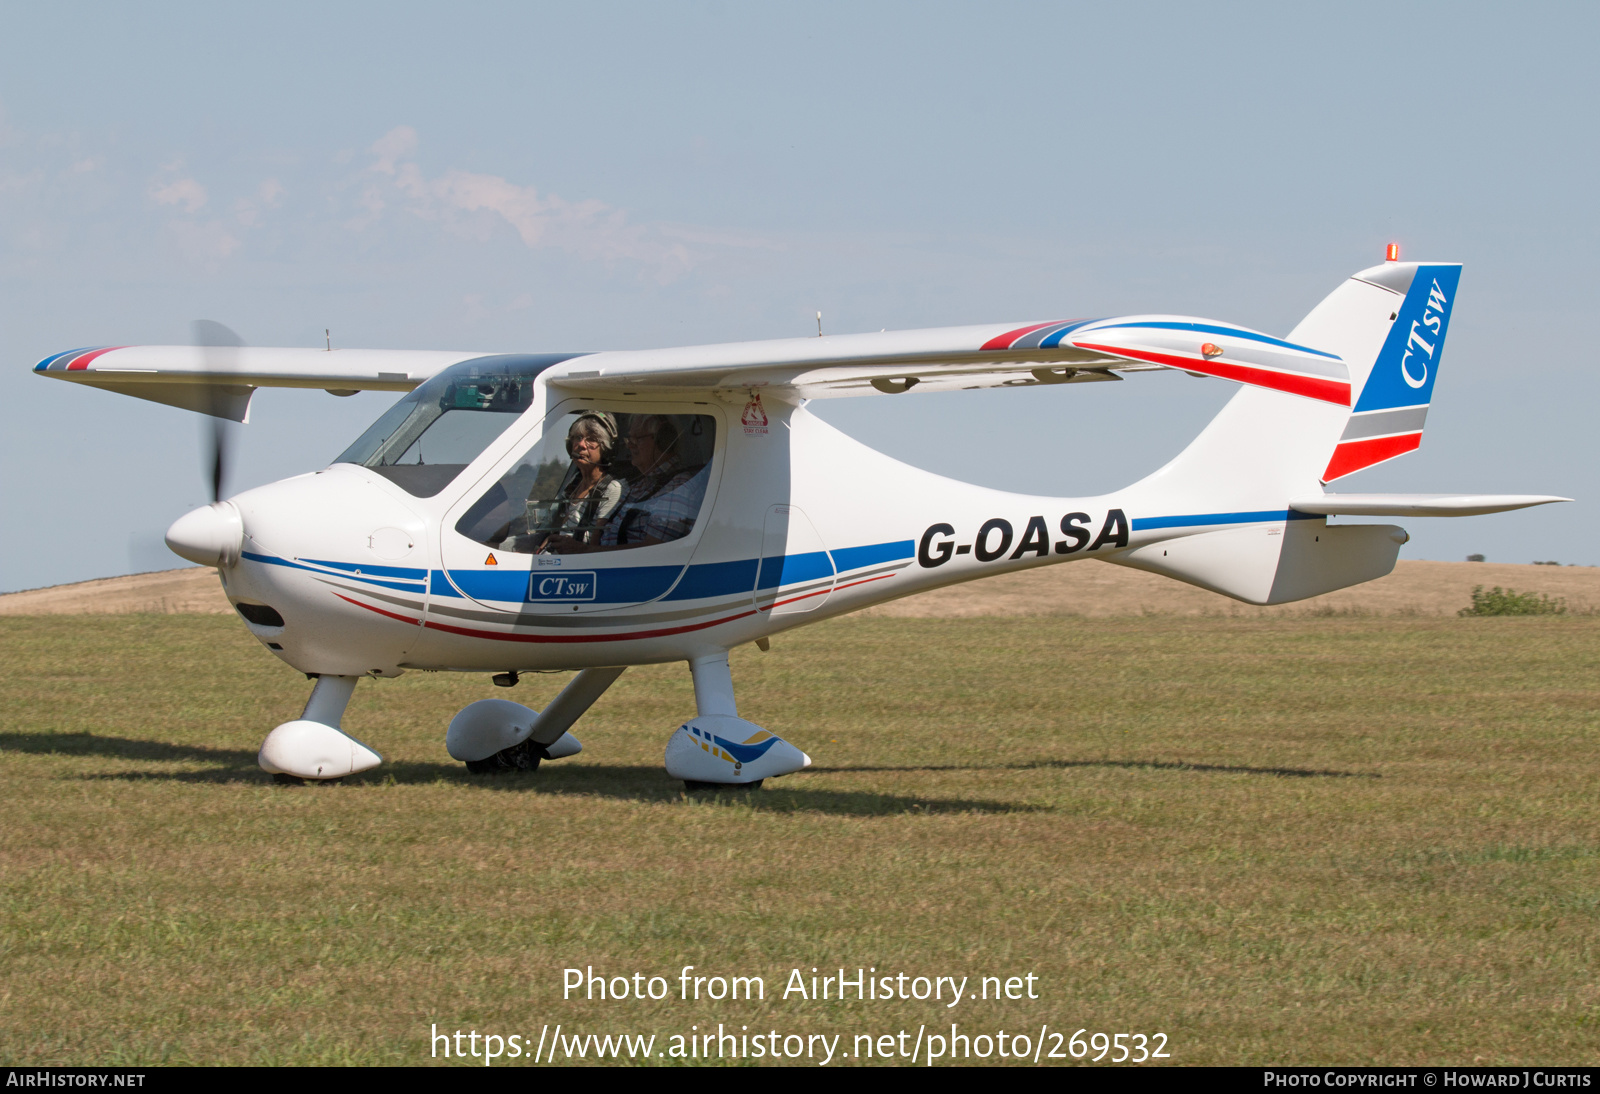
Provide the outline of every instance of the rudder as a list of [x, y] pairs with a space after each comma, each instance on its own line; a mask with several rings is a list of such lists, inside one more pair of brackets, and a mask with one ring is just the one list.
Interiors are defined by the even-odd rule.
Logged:
[[1460, 264], [1388, 262], [1356, 274], [1315, 308], [1290, 336], [1290, 340], [1340, 353], [1350, 370], [1352, 390], [1360, 392], [1320, 479], [1324, 484], [1419, 448], [1459, 280]]

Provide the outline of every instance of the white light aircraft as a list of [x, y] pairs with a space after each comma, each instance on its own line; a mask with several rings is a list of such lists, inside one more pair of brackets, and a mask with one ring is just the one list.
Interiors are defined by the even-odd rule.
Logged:
[[[727, 651], [805, 624], [939, 586], [1056, 563], [1094, 559], [1165, 575], [1256, 605], [1295, 601], [1388, 575], [1408, 534], [1392, 524], [1328, 524], [1328, 517], [1462, 516], [1567, 500], [1548, 496], [1338, 494], [1325, 484], [1418, 447], [1456, 294], [1458, 264], [1400, 262], [1392, 245], [1387, 261], [1345, 280], [1284, 339], [1223, 322], [1165, 315], [943, 328], [623, 352], [509, 354], [246, 348], [217, 324], [197, 323], [197, 346], [86, 348], [46, 358], [37, 373], [245, 422], [252, 391], [261, 386], [409, 391], [327, 468], [248, 491], [181, 516], [166, 541], [180, 557], [214, 568], [248, 630], [281, 661], [316, 680], [302, 716], [268, 733], [259, 764], [281, 781], [332, 780], [379, 765], [380, 755], [339, 728], [357, 681], [415, 670], [491, 673], [505, 687], [530, 670], [577, 670], [544, 710], [488, 698], [463, 708], [447, 727], [446, 750], [476, 772], [527, 768], [580, 751], [569, 729], [630, 665], [687, 661], [698, 709], [667, 739], [666, 772], [693, 787], [758, 784], [811, 763], [796, 745], [738, 716]], [[1053, 498], [996, 491], [943, 478], [888, 458], [833, 429], [805, 410], [809, 399], [1118, 381], [1126, 374], [1171, 369], [1234, 381], [1242, 386], [1199, 436], [1170, 463], [1125, 489], [1093, 498]], [[212, 481], [220, 495], [221, 445]]]

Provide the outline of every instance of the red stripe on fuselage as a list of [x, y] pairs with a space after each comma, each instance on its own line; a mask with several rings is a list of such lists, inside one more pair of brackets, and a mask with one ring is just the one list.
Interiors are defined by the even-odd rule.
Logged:
[[1268, 370], [1218, 361], [1184, 357], [1131, 348], [1074, 341], [1073, 345], [1079, 348], [1099, 351], [1150, 362], [1329, 402], [1344, 407], [1350, 406], [1351, 388], [1348, 382]]
[[410, 618], [365, 604], [341, 594], [334, 594], [341, 599], [386, 617], [414, 625], [421, 623], [427, 628], [468, 637], [528, 643], [582, 643], [626, 641], [668, 636], [700, 630], [756, 614], [754, 609], [710, 621], [677, 627], [615, 634], [589, 635], [537, 635], [487, 631]]
[[104, 348], [80, 355], [67, 364], [66, 370], [84, 370], [92, 361], [105, 354], [125, 347], [118, 346]]
[[1336, 479], [1414, 450], [1420, 447], [1421, 431], [1415, 433], [1343, 442], [1338, 444], [1322, 477], [1323, 483], [1332, 482]]
[[[411, 625], [422, 625], [427, 628], [463, 636], [496, 640], [532, 643], [583, 643], [625, 641], [668, 636], [696, 631], [744, 618], [757, 613], [755, 609], [704, 622], [677, 627], [615, 634], [591, 635], [533, 635], [486, 631], [449, 625], [405, 616], [366, 604], [341, 594], [335, 593], [341, 600], [388, 618]], [[886, 574], [819, 591], [824, 593], [885, 579], [896, 575]], [[813, 593], [792, 599], [797, 600], [820, 594]], [[768, 611], [773, 605], [758, 611]]]
[[828, 594], [832, 592], [879, 580], [890, 578], [897, 575], [890, 573], [841, 585], [832, 586], [828, 588], [779, 601], [775, 601], [771, 604], [758, 607], [758, 612], [765, 612], [781, 605], [795, 602], [815, 596]]
[[338, 598], [354, 605], [391, 619], [411, 625], [422, 625], [423, 620], [405, 616], [366, 604], [340, 594], [334, 593]]

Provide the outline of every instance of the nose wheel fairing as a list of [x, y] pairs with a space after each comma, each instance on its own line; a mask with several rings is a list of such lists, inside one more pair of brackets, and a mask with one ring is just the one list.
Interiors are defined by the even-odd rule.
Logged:
[[343, 732], [340, 726], [343, 714], [358, 682], [358, 676], [329, 676], [318, 678], [300, 719], [281, 724], [268, 735], [258, 754], [258, 765], [270, 774], [311, 781], [335, 780], [373, 768], [382, 763], [382, 757], [368, 746]]

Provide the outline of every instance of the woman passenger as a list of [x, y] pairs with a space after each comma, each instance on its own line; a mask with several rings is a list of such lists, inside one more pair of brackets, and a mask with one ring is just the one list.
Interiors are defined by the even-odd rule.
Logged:
[[615, 420], [605, 412], [584, 412], [569, 428], [566, 445], [571, 464], [558, 492], [557, 506], [544, 526], [550, 532], [539, 548], [539, 553], [559, 553], [574, 541], [586, 545], [596, 542], [598, 530], [616, 508], [623, 494], [622, 484], [610, 474], [611, 459], [617, 437]]

